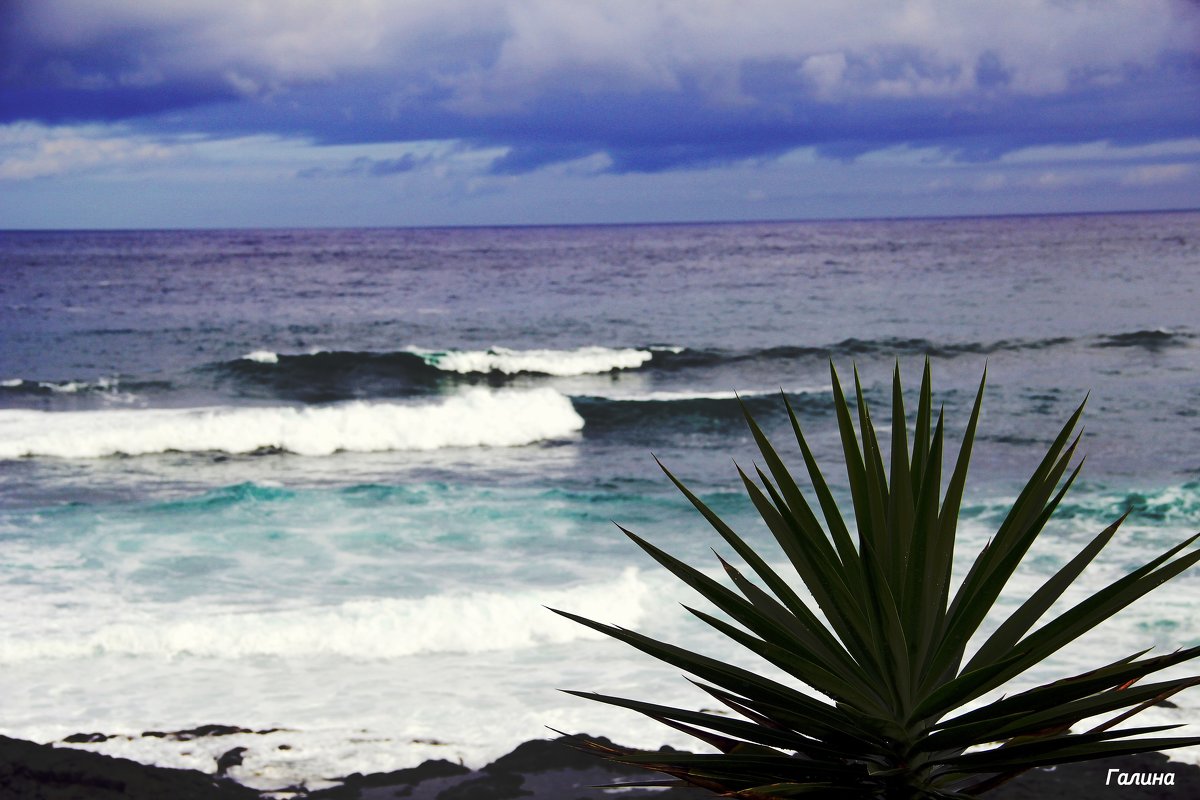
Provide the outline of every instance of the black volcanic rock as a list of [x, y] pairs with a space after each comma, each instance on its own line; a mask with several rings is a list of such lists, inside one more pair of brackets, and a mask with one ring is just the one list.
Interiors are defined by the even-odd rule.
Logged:
[[437, 800], [515, 800], [522, 797], [533, 796], [533, 792], [523, 788], [524, 776], [518, 773], [502, 773], [500, 774], [490, 774], [464, 781], [444, 790], [437, 795]]
[[234, 747], [216, 758], [217, 775], [222, 776], [226, 775], [231, 768], [244, 764], [243, 753], [247, 752], [247, 748], [243, 747]]
[[58, 748], [0, 736], [0, 800], [166, 800], [259, 800], [257, 791], [195, 771], [148, 766], [132, 761], [70, 748]]
[[[600, 768], [616, 771], [626, 771], [627, 769], [569, 745], [569, 738], [550, 740], [531, 740], [518, 745], [514, 750], [482, 768], [484, 772], [496, 774], [501, 773], [517, 773], [540, 772], [558, 769], [571, 769], [578, 770]], [[599, 737], [593, 740], [602, 744], [612, 744], [609, 740]]]
[[403, 790], [426, 781], [464, 776], [472, 773], [468, 768], [442, 759], [425, 761], [417, 767], [402, 769], [385, 773], [374, 773], [368, 774], [354, 773], [344, 778], [341, 786], [312, 792], [307, 796], [316, 800], [354, 800], [362, 796], [364, 790], [382, 787], [396, 788], [401, 793], [395, 796], [409, 796]]
[[111, 736], [98, 732], [92, 733], [77, 733], [69, 735], [62, 740], [65, 743], [95, 743], [104, 742], [111, 738]]
[[191, 729], [170, 732], [158, 731], [146, 731], [141, 734], [142, 737], [155, 738], [165, 738], [180, 741], [188, 741], [199, 738], [225, 736], [237, 734], [267, 734], [276, 732], [280, 729], [267, 729], [256, 731], [235, 726], [215, 724], [207, 724]]

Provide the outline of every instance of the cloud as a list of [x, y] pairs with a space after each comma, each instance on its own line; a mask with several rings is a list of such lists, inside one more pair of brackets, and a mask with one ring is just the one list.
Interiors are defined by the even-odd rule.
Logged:
[[[189, 0], [154, 5], [134, 0], [46, 0], [5, 5], [0, 14], [0, 122], [35, 121], [51, 125], [122, 120], [147, 133], [305, 137], [323, 145], [450, 139], [507, 152], [492, 165], [496, 175], [511, 175], [599, 155], [611, 172], [651, 172], [773, 158], [801, 146], [838, 160], [901, 144], [942, 149], [965, 161], [987, 161], [1021, 148], [1102, 140], [1128, 145], [1182, 138], [1200, 128], [1200, 8], [1184, 0], [1116, 0], [1102, 4], [1043, 0], [967, 3], [956, 0], [752, 0], [564, 1], [558, 0], [410, 0], [406, 2], [279, 0], [270, 4]], [[357, 175], [412, 168], [402, 162], [347, 165]]]
[[94, 127], [73, 128], [69, 127], [51, 128], [28, 123], [0, 126], [0, 180], [24, 180], [77, 173], [123, 169], [160, 163], [176, 156], [181, 148], [166, 145], [141, 136], [115, 136], [105, 130]]
[[363, 156], [357, 157], [342, 167], [311, 167], [302, 169], [297, 172], [297, 177], [308, 178], [347, 177], [367, 176], [372, 177], [385, 177], [409, 172], [430, 161], [429, 157], [418, 157], [411, 153], [406, 153], [396, 158], [374, 158]]
[[1182, 182], [1197, 172], [1194, 164], [1170, 163], [1138, 166], [1130, 169], [1122, 176], [1122, 183], [1129, 186], [1152, 186]]

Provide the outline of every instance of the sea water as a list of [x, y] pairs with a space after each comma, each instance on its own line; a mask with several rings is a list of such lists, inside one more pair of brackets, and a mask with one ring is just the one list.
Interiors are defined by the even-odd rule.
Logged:
[[[706, 700], [673, 669], [548, 612], [546, 605], [632, 628], [753, 666], [756, 660], [690, 617], [679, 604], [700, 602], [621, 535], [614, 521], [717, 575], [710, 547], [727, 550], [656, 466], [655, 455], [775, 562], [783, 561], [740, 488], [734, 462], [750, 468], [757, 457], [742, 416], [742, 402], [798, 467], [779, 392], [795, 407], [835, 487], [844, 486], [828, 381], [831, 358], [847, 386], [856, 365], [879, 426], [887, 427], [890, 374], [897, 362], [911, 391], [926, 357], [955, 442], [986, 364], [989, 385], [963, 513], [960, 566], [987, 540], [1062, 423], [1089, 392], [1082, 477], [1000, 601], [1001, 616], [1120, 513], [1134, 509], [1120, 534], [1063, 602], [1078, 599], [1200, 529], [1200, 213], [713, 225], [466, 229], [0, 233], [0, 662], [0, 732], [46, 742], [89, 731], [111, 737], [84, 747], [161, 764], [213, 770], [213, 757], [236, 744], [250, 748], [234, 775], [258, 787], [278, 787], [447, 758], [479, 766], [523, 740], [559, 730], [592, 732], [634, 745], [690, 745], [684, 736], [651, 721], [555, 691], [571, 687], [701, 708]], [[1164, 650], [1200, 644], [1195, 572], [1186, 574], [1013, 684], [1060, 678], [1149, 646]], [[212, 723], [271, 732], [186, 741], [142, 735]], [[1196, 721], [1200, 698], [1183, 693], [1176, 708], [1148, 711], [1147, 723]]]

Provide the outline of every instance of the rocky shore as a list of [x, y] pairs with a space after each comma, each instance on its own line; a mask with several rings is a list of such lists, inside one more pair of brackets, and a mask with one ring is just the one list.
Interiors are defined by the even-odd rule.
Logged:
[[[475, 770], [444, 760], [429, 760], [416, 767], [385, 773], [348, 775], [337, 787], [311, 791], [296, 787], [261, 793], [220, 774], [238, 762], [240, 748], [233, 748], [214, 763], [213, 773], [151, 766], [69, 747], [70, 743], [41, 744], [0, 736], [0, 800], [347, 800], [559, 800], [597, 800], [601, 798], [677, 800], [702, 800], [713, 795], [698, 790], [604, 789], [597, 786], [632, 782], [646, 777], [646, 773], [628, 771], [549, 739], [525, 742], [492, 763]], [[1118, 796], [1124, 800], [1141, 800], [1200, 797], [1200, 766], [1172, 762], [1159, 753], [1030, 771], [985, 796], [994, 800], [1019, 800], [1063, 796]], [[204, 726], [193, 730], [167, 733], [163, 736], [221, 735], [229, 726]], [[1171, 775], [1169, 783], [1160, 777], [1155, 785], [1145, 785], [1137, 776]], [[99, 734], [79, 734], [68, 739], [82, 743]]]

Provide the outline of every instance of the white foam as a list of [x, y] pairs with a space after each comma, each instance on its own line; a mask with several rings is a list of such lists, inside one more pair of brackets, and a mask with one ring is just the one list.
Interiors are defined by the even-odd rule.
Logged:
[[[641, 715], [558, 693], [552, 687], [599, 691], [686, 708], [702, 707], [709, 700], [674, 669], [617, 642], [593, 637], [579, 625], [559, 636], [541, 625], [554, 616], [536, 607], [542, 603], [631, 628], [777, 678], [779, 673], [675, 606], [677, 600], [695, 601], [690, 592], [662, 569], [611, 574], [582, 585], [543, 592], [529, 585], [508, 594], [494, 591], [406, 600], [361, 600], [334, 606], [204, 616], [203, 610], [184, 604], [149, 606], [119, 599], [63, 610], [18, 634], [95, 645], [95, 635], [111, 634], [104, 647], [114, 646], [116, 626], [139, 626], [138, 609], [145, 612], [141, 650], [92, 649], [60, 661], [21, 657], [3, 666], [11, 701], [5, 708], [3, 733], [40, 741], [58, 740], [78, 730], [130, 734], [84, 748], [163, 765], [213, 771], [215, 757], [235, 746], [247, 746], [246, 763], [230, 773], [235, 779], [264, 790], [306, 782], [315, 789], [325, 777], [411, 767], [428, 758], [448, 758], [478, 768], [526, 739], [549, 736], [545, 728], [606, 734], [632, 746], [697, 748], [697, 742]], [[1048, 672], [1022, 678], [1014, 691], [1090, 668], [1118, 644], [1123, 654], [1151, 644], [1135, 617], [1117, 623], [1074, 657], [1055, 656]], [[138, 735], [147, 729], [176, 730], [212, 722], [284, 730], [264, 735], [245, 734], [182, 742]], [[1186, 693], [1176, 698], [1181, 709], [1150, 709], [1141, 717], [1145, 724], [1184, 723], [1196, 717]], [[407, 636], [414, 657], [392, 658], [388, 650]], [[442, 613], [450, 616], [460, 632], [434, 630]], [[196, 655], [220, 639], [235, 652]], [[1198, 749], [1172, 751], [1172, 758], [1196, 761]], [[1195, 626], [1187, 622], [1172, 639], [1188, 641]], [[471, 645], [477, 636], [493, 637], [491, 651]], [[354, 638], [341, 638], [343, 628], [362, 624]], [[186, 649], [170, 649], [171, 634], [188, 643]]]
[[627, 348], [618, 349], [593, 346], [567, 350], [538, 349], [534, 350], [514, 350], [497, 346], [485, 351], [430, 351], [413, 348], [409, 351], [420, 356], [430, 365], [441, 370], [466, 374], [498, 372], [506, 374], [535, 373], [556, 376], [572, 376], [603, 373], [623, 369], [635, 369], [650, 361], [654, 354], [648, 350]]
[[64, 381], [60, 382], [48, 381], [27, 381], [20, 378], [6, 379], [0, 382], [0, 387], [7, 388], [16, 388], [26, 384], [35, 384], [40, 388], [56, 393], [69, 394], [74, 394], [91, 390], [96, 390], [113, 393], [118, 385], [118, 378], [102, 377], [93, 382], [85, 381]]
[[181, 617], [177, 606], [109, 606], [104, 617], [119, 616], [119, 621], [96, 624], [98, 619], [52, 622], [22, 635], [10, 635], [0, 642], [0, 663], [121, 656], [171, 659], [187, 656], [222, 660], [264, 656], [299, 658], [330, 656], [354, 660], [388, 659], [430, 653], [479, 653], [602, 638], [599, 633], [547, 611], [543, 606], [557, 607], [623, 626], [637, 626], [652, 592], [634, 568], [626, 568], [618, 579], [566, 589], [436, 595], [419, 598], [380, 598], [349, 601], [337, 605], [251, 612], [197, 613]]
[[207, 452], [247, 453], [274, 448], [312, 457], [343, 451], [372, 452], [399, 450], [431, 450], [453, 447], [491, 447], [518, 446], [568, 436], [582, 429], [583, 422], [567, 397], [549, 388], [524, 391], [471, 390], [434, 403], [414, 404], [356, 402], [324, 407], [219, 407], [213, 408], [74, 411], [0, 410], [0, 459], [39, 456], [86, 458], [171, 452]]
[[[62, 383], [44, 382], [39, 382], [39, 386], [53, 392], [60, 393], [73, 394], [90, 388], [92, 384], [80, 381], [71, 381]], [[98, 388], [108, 388], [98, 384]]]
[[266, 364], [274, 364], [278, 363], [279, 358], [278, 354], [272, 351], [264, 350], [256, 350], [241, 356], [241, 359]]

